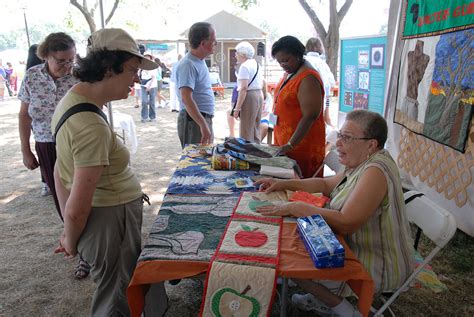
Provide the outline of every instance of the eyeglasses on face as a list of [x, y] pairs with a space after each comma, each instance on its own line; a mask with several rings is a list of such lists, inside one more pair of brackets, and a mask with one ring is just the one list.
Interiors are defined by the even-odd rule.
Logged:
[[357, 137], [353, 137], [342, 133], [338, 131], [336, 134], [337, 135], [337, 139], [339, 139], [344, 143], [351, 143], [356, 140], [370, 140], [374, 138], [366, 137], [359, 138]]
[[125, 65], [124, 70], [132, 73], [135, 75], [138, 75], [138, 73], [140, 69], [136, 67], [126, 66]]
[[70, 60], [57, 59], [57, 58], [52, 55], [50, 55], [53, 59], [56, 64], [60, 66], [64, 66], [73, 65], [75, 61], [74, 59]]

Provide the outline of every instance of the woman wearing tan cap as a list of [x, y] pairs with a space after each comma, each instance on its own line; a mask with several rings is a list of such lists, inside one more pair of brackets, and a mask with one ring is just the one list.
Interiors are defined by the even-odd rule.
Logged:
[[143, 200], [148, 198], [143, 193], [138, 179], [129, 167], [129, 151], [118, 139], [108, 124], [101, 110], [104, 104], [113, 100], [126, 99], [137, 78], [138, 69], [150, 70], [156, 68], [156, 64], [140, 54], [136, 43], [130, 35], [121, 29], [102, 29], [92, 34], [89, 40], [87, 54], [84, 58], [78, 57], [73, 73], [80, 81], [66, 94], [57, 107], [52, 120], [52, 130], [56, 137], [57, 159], [55, 169], [55, 176], [58, 197], [64, 219], [64, 230], [60, 238], [57, 253], [64, 252], [67, 258], [75, 257], [79, 253], [92, 266], [91, 275], [97, 286], [91, 305], [91, 316], [126, 316], [130, 315], [126, 297], [126, 290], [141, 250], [141, 231], [143, 206]]

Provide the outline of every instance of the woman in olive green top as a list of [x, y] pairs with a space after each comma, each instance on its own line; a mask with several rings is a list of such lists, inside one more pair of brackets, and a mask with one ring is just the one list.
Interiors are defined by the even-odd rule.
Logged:
[[133, 38], [121, 29], [103, 29], [92, 34], [89, 39], [87, 56], [83, 58], [78, 57], [78, 63], [74, 68], [73, 73], [81, 82], [72, 87], [56, 108], [52, 121], [52, 131], [57, 133], [56, 138], [57, 158], [55, 170], [58, 197], [64, 219], [64, 229], [56, 253], [63, 252], [68, 258], [73, 257], [78, 253], [92, 266], [91, 274], [97, 286], [91, 306], [91, 316], [126, 316], [130, 314], [126, 298], [126, 290], [141, 250], [141, 231], [143, 204], [142, 199], [143, 195], [139, 181], [130, 168], [128, 150], [116, 137], [113, 131], [102, 116], [94, 112], [79, 112], [69, 117], [62, 126], [57, 126], [65, 112], [78, 104], [85, 103], [100, 110], [104, 104], [113, 100], [126, 99], [134, 82], [138, 80], [137, 73], [139, 69], [155, 69], [157, 65], [140, 54]]
[[[262, 207], [258, 209], [262, 214], [301, 217], [319, 213], [336, 233], [343, 234], [351, 249], [369, 272], [375, 283], [376, 292], [393, 291], [402, 285], [413, 269], [413, 246], [407, 221], [400, 178], [397, 166], [388, 151], [384, 150], [384, 145], [387, 138], [387, 125], [385, 119], [376, 113], [360, 109], [347, 114], [345, 123], [337, 135], [336, 147], [339, 155], [339, 160], [346, 168], [337, 175], [325, 178], [314, 178], [299, 180], [277, 181], [273, 179], [264, 179], [257, 182], [267, 192], [282, 190], [301, 190], [314, 193], [319, 192], [331, 198], [329, 205], [324, 208], [319, 208], [303, 203], [289, 203], [279, 206]], [[299, 285], [325, 303], [336, 313], [343, 316], [356, 316], [350, 303], [333, 294], [324, 285], [305, 280], [296, 280]], [[300, 306], [311, 307], [315, 301], [312, 295], [292, 298]]]

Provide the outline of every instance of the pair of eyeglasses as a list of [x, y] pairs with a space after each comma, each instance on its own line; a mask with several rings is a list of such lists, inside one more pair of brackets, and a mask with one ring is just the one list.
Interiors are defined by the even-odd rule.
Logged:
[[139, 68], [135, 68], [129, 67], [125, 66], [127, 67], [124, 67], [126, 71], [128, 71], [136, 75], [138, 75], [140, 69]]
[[73, 60], [66, 60], [58, 59], [55, 57], [51, 55], [51, 56], [54, 60], [56, 64], [60, 66], [73, 65], [75, 61]]
[[353, 137], [342, 133], [338, 131], [336, 134], [337, 135], [337, 139], [341, 139], [343, 143], [350, 143], [356, 140], [369, 140], [374, 138], [366, 137], [359, 138], [357, 137]]

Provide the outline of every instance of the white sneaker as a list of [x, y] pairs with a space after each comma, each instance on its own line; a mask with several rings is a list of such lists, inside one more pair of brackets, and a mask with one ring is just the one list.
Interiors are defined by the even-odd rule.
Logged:
[[316, 298], [311, 294], [303, 294], [305, 295], [298, 294], [294, 294], [291, 299], [292, 303], [301, 310], [306, 311], [310, 311], [315, 312], [319, 315], [324, 316], [332, 316], [332, 312], [331, 308], [327, 306]]
[[45, 197], [46, 196], [51, 195], [51, 192], [47, 184], [43, 182], [42, 183], [41, 192], [41, 196]]
[[[289, 288], [294, 287], [298, 285], [291, 279], [287, 279], [287, 284]], [[277, 279], [277, 284], [279, 285], [283, 284], [283, 278], [279, 277]]]

